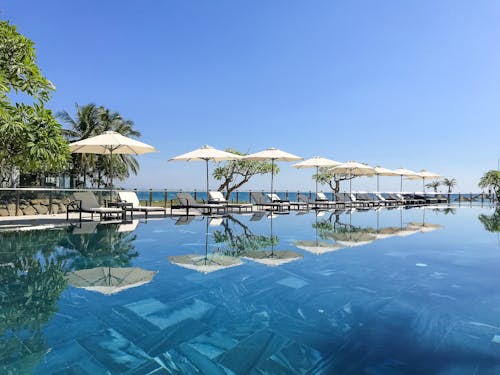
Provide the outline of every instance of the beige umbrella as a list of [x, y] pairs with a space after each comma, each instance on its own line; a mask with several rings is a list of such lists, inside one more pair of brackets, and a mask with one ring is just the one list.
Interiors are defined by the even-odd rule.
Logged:
[[258, 263], [264, 264], [268, 266], [279, 266], [303, 258], [303, 256], [295, 252], [287, 250], [282, 251], [253, 251], [245, 253], [244, 258], [249, 259]]
[[113, 154], [125, 154], [136, 155], [154, 152], [158, 151], [154, 147], [125, 136], [113, 131], [107, 131], [102, 134], [88, 138], [69, 144], [69, 148], [72, 153], [85, 153], [110, 155], [110, 187], [111, 200], [112, 198], [113, 176], [113, 167], [112, 158]]
[[96, 268], [79, 270], [68, 273], [67, 278], [70, 284], [75, 287], [97, 292], [107, 295], [114, 294], [130, 288], [137, 287], [149, 283], [157, 272], [155, 271], [149, 271], [136, 267], [125, 267], [121, 268], [105, 267], [98, 267]]
[[271, 160], [272, 164], [271, 177], [271, 189], [270, 193], [273, 194], [274, 165], [275, 161], [284, 161], [289, 162], [296, 161], [304, 159], [303, 158], [283, 151], [275, 148], [268, 148], [268, 149], [252, 154], [245, 156], [245, 159], [254, 160], [258, 160], [262, 161], [267, 160]]
[[425, 180], [430, 179], [436, 179], [441, 177], [441, 176], [435, 173], [426, 171], [427, 170], [422, 170], [419, 172], [415, 174], [417, 175], [413, 176], [409, 176], [408, 179], [422, 179], [423, 189], [424, 194], [425, 192]]
[[395, 169], [393, 172], [401, 178], [400, 189], [401, 193], [403, 191], [402, 186], [403, 177], [417, 176], [417, 172], [412, 171], [401, 167], [402, 168]]
[[[321, 167], [333, 167], [342, 164], [342, 163], [332, 160], [324, 158], [317, 156], [303, 161], [293, 165], [294, 167], [299, 169], [306, 168], [311, 168], [315, 167], [316, 169], [316, 175], [318, 174], [320, 166]], [[316, 196], [317, 198], [318, 190], [318, 182], [316, 178]]]
[[216, 149], [208, 145], [206, 145], [195, 150], [169, 159], [169, 161], [205, 161], [206, 165], [206, 186], [207, 202], [209, 198], [209, 180], [208, 161], [210, 160], [215, 162], [231, 160], [236, 160], [244, 158], [239, 155], [232, 153]]
[[345, 247], [355, 247], [365, 245], [370, 243], [376, 240], [376, 236], [370, 233], [363, 231], [349, 231], [347, 232], [343, 232], [333, 233], [331, 236], [337, 243]]
[[[374, 168], [368, 165], [353, 161], [349, 161], [339, 165], [330, 169], [335, 173], [342, 174], [349, 174], [349, 177], [353, 175], [362, 176], [368, 176], [376, 174]], [[349, 192], [352, 193], [352, 178], [349, 179]]]
[[379, 192], [379, 176], [397, 176], [398, 174], [394, 172], [395, 171], [382, 167], [378, 166], [374, 168], [375, 173], [377, 177], [377, 192]]
[[169, 256], [168, 258], [170, 262], [184, 268], [198, 271], [205, 274], [241, 265], [243, 263], [240, 258], [233, 257], [221, 254], [214, 253], [209, 255], [201, 255], [191, 254], [179, 256]]

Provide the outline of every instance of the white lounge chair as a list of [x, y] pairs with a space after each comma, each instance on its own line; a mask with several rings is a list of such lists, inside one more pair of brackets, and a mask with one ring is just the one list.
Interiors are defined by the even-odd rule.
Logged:
[[114, 214], [118, 214], [123, 215], [124, 212], [122, 208], [118, 208], [104, 207], [100, 205], [94, 193], [89, 191], [85, 192], [76, 192], [72, 195], [74, 199], [67, 205], [67, 220], [69, 220], [69, 212], [78, 212], [80, 222], [82, 219], [82, 212], [91, 213], [91, 218], [93, 221], [93, 214], [99, 214], [101, 221], [104, 215], [104, 217]]
[[138, 198], [136, 192], [124, 191], [119, 191], [118, 194], [120, 201], [124, 202], [131, 203], [133, 211], [145, 212], [145, 219], [147, 220], [149, 212], [158, 212], [163, 211], [164, 214], [166, 214], [166, 208], [161, 207], [145, 206], [141, 206]]
[[254, 206], [250, 203], [232, 203], [228, 201], [227, 200], [220, 191], [210, 191], [209, 194], [209, 203], [216, 204], [221, 204], [226, 205], [226, 207], [233, 209], [238, 209], [240, 213], [244, 208], [245, 210], [246, 211], [252, 211]]

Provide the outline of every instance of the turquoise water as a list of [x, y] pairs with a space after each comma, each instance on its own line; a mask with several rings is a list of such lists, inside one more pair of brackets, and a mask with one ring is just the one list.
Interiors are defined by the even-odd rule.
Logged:
[[[449, 209], [418, 209], [292, 214], [273, 217], [266, 215], [238, 215], [226, 218], [162, 219], [137, 223], [88, 225], [77, 228], [0, 233], [0, 373], [73, 374], [146, 374], [151, 373], [264, 374], [500, 374], [500, 296], [498, 292], [500, 260], [500, 212], [489, 208], [466, 207]], [[197, 255], [199, 268], [222, 267], [206, 274], [175, 264], [190, 261]], [[97, 286], [100, 272], [105, 276], [101, 281], [120, 280], [119, 286]]]

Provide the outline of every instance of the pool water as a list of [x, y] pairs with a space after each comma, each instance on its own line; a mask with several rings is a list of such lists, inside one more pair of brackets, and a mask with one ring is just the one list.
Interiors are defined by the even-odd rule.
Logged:
[[466, 207], [307, 213], [238, 215], [222, 218], [169, 218], [120, 224], [88, 224], [80, 227], [0, 233], [0, 374], [132, 374], [193, 373], [222, 374], [500, 374], [500, 212], [492, 208]]

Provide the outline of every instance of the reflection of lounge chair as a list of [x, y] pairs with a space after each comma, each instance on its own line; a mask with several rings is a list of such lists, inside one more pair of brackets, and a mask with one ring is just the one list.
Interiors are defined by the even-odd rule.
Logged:
[[81, 222], [78, 226], [74, 226], [71, 233], [74, 234], [91, 234], [95, 232], [97, 227], [98, 223], [97, 221], [92, 221], [90, 222]]
[[217, 204], [212, 204], [198, 203], [191, 194], [187, 193], [177, 193], [176, 195], [178, 203], [174, 203], [174, 200], [171, 201], [171, 212], [172, 214], [172, 209], [177, 208], [182, 208], [186, 209], [186, 215], [189, 215], [190, 208], [195, 208], [200, 210], [204, 213], [210, 214], [214, 211], [219, 212], [221, 209], [224, 213], [227, 209], [225, 205]]
[[118, 208], [102, 207], [97, 200], [96, 195], [92, 192], [75, 192], [73, 195], [74, 199], [67, 205], [67, 220], [69, 220], [69, 212], [78, 212], [80, 222], [82, 219], [82, 212], [91, 213], [91, 220], [94, 214], [99, 214], [100, 219], [101, 221], [104, 215], [105, 218], [113, 214], [123, 214], [122, 208]]
[[132, 203], [132, 207], [133, 211], [144, 212], [147, 221], [149, 211], [150, 212], [158, 212], [162, 211], [166, 215], [166, 209], [162, 207], [145, 206], [141, 206], [138, 198], [136, 192], [119, 191], [118, 193], [119, 199], [123, 202]]
[[176, 220], [175, 225], [187, 225], [191, 223], [191, 222], [194, 218], [194, 216], [190, 215], [192, 216], [181, 216]]
[[213, 204], [217, 204], [224, 205], [229, 208], [232, 209], [236, 209], [241, 213], [243, 209], [248, 212], [253, 210], [253, 205], [250, 203], [234, 203], [227, 201], [227, 200], [220, 191], [210, 191], [209, 194], [209, 203]]
[[290, 210], [290, 206], [289, 202], [274, 202], [266, 201], [265, 197], [264, 196], [261, 192], [251, 192], [251, 198], [257, 207], [265, 208], [267, 207], [268, 208], [282, 210], [286, 207], [289, 211]]
[[117, 232], [125, 233], [134, 231], [137, 227], [139, 222], [140, 221], [136, 219], [129, 222], [125, 222], [118, 225]]
[[266, 214], [266, 212], [262, 211], [254, 213], [250, 219], [250, 221], [260, 221]]

